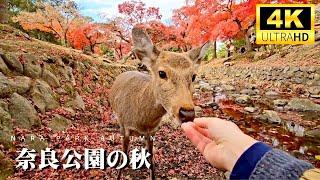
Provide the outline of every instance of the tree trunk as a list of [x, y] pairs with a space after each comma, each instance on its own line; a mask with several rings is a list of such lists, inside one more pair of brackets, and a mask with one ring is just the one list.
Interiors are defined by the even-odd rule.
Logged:
[[92, 53], [94, 53], [94, 49], [95, 45], [96, 44], [90, 43], [90, 49]]
[[217, 43], [218, 42], [214, 41], [213, 46], [213, 58], [217, 58], [217, 52], [216, 54], [217, 48]]
[[67, 34], [67, 30], [64, 34], [64, 46], [67, 47], [68, 47]]
[[7, 0], [0, 0], [0, 23], [8, 23], [8, 15], [9, 17], [8, 12], [8, 4]]
[[119, 47], [119, 58], [120, 60], [123, 56], [122, 49], [122, 44], [121, 46], [122, 40], [120, 40]]

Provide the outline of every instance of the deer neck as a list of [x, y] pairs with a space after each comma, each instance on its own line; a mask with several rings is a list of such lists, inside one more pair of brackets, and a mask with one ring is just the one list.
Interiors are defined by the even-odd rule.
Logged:
[[154, 89], [155, 85], [154, 81], [151, 79], [147, 85], [145, 90], [144, 93], [145, 99], [148, 103], [150, 108], [149, 111], [150, 115], [153, 116], [154, 119], [156, 119], [163, 116], [166, 112], [166, 110], [164, 108], [157, 99], [155, 95]]

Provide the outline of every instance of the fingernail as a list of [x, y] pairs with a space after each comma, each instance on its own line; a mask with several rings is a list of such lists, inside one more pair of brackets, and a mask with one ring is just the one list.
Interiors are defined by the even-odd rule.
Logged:
[[182, 123], [181, 126], [182, 130], [183, 129], [187, 126], [187, 123]]
[[190, 127], [192, 123], [190, 122], [186, 122], [181, 124], [181, 128], [184, 129], [188, 127], [189, 125]]

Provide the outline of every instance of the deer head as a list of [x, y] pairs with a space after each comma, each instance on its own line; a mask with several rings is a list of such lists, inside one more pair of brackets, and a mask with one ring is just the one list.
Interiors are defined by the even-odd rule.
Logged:
[[157, 104], [161, 104], [167, 112], [181, 123], [184, 122], [191, 121], [195, 118], [194, 105], [192, 100], [193, 88], [193, 82], [195, 81], [197, 68], [205, 54], [205, 52], [209, 45], [209, 42], [200, 47], [184, 53], [178, 53], [158, 50], [153, 44], [148, 35], [141, 29], [135, 27], [132, 31], [132, 35], [134, 48], [134, 51], [138, 58], [147, 66], [150, 71], [152, 79], [151, 85]]

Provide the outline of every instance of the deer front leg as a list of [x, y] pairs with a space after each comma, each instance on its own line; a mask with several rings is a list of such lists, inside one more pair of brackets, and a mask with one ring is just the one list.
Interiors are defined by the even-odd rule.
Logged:
[[152, 137], [149, 135], [147, 135], [146, 137], [145, 135], [146, 147], [148, 151], [151, 155], [149, 156], [150, 164], [151, 164], [150, 169], [150, 176], [152, 180], [155, 180], [154, 162], [153, 159], [153, 137]]
[[[123, 130], [122, 135], [123, 133], [122, 148], [123, 152], [128, 156], [128, 150], [130, 139], [130, 130], [126, 129], [125, 130], [122, 126], [122, 132]], [[122, 169], [119, 169], [118, 174], [118, 175], [117, 179], [120, 180], [122, 172]], [[120, 162], [124, 160], [123, 159], [121, 156]]]

